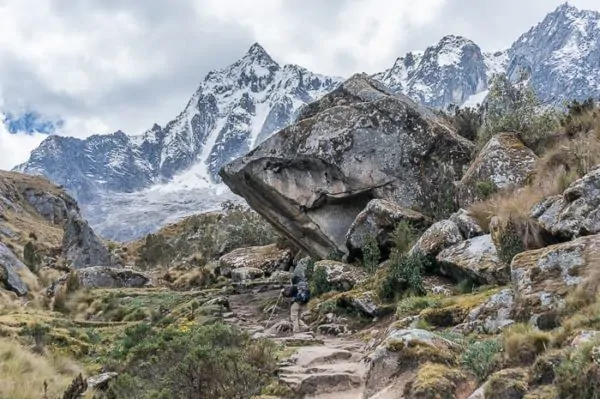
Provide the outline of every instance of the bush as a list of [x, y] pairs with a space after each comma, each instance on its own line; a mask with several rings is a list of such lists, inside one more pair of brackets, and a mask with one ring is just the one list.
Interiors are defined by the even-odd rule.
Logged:
[[485, 200], [486, 199], [496, 192], [496, 189], [494, 185], [489, 181], [480, 181], [476, 183], [476, 188], [478, 193], [478, 197], [479, 197]]
[[390, 258], [389, 265], [386, 275], [380, 283], [378, 290], [378, 294], [380, 299], [388, 301], [395, 299], [398, 294], [402, 293], [416, 295], [425, 295], [425, 290], [423, 284], [422, 274], [430, 267], [431, 263], [427, 257], [419, 254], [410, 255], [406, 254], [399, 254], [398, 251], [393, 251]]
[[543, 147], [551, 134], [557, 131], [559, 126], [558, 117], [554, 111], [544, 110], [532, 88], [521, 83], [514, 86], [504, 74], [493, 76], [490, 86], [490, 91], [484, 105], [483, 121], [478, 138], [480, 146], [485, 145], [491, 137], [498, 133], [505, 132], [516, 132], [527, 146], [535, 150]]
[[571, 103], [567, 104], [567, 112], [561, 119], [561, 124], [567, 136], [572, 137], [579, 133], [586, 133], [590, 131], [595, 131], [596, 134], [600, 134], [600, 110], [593, 98], [589, 98], [581, 102], [574, 100]]
[[119, 398], [171, 398], [176, 391], [177, 397], [236, 398], [249, 398], [258, 394], [270, 383], [277, 366], [274, 345], [266, 340], [254, 339], [232, 327], [220, 324], [207, 326], [186, 325], [177, 330], [173, 329], [159, 330], [145, 326], [135, 329], [129, 329], [119, 346], [118, 358], [125, 359], [123, 372], [111, 386], [112, 395]]
[[434, 308], [440, 306], [440, 301], [438, 298], [424, 297], [416, 297], [412, 296], [403, 299], [398, 302], [396, 309], [396, 317], [400, 319], [408, 316], [415, 315], [419, 313], [423, 310], [429, 308]]
[[482, 107], [480, 106], [476, 108], [474, 107], [461, 108], [452, 104], [448, 109], [448, 111], [451, 115], [450, 120], [459, 135], [471, 141], [476, 141], [477, 135], [482, 123]]
[[467, 346], [463, 352], [461, 362], [466, 368], [475, 374], [481, 383], [498, 368], [500, 362], [499, 355], [502, 346], [498, 340], [494, 339], [487, 339], [489, 340], [476, 341]]
[[516, 228], [516, 225], [513, 219], [509, 218], [505, 226], [500, 230], [499, 239], [498, 258], [504, 263], [510, 265], [514, 256], [522, 252], [526, 249]]
[[41, 261], [40, 256], [37, 252], [34, 244], [32, 241], [28, 241], [26, 245], [24, 246], [23, 251], [23, 258], [24, 262], [31, 272], [37, 274]]
[[365, 242], [362, 249], [363, 259], [363, 264], [368, 273], [374, 274], [378, 267], [381, 256], [378, 241], [376, 237], [370, 234], [365, 237]]
[[600, 366], [592, 354], [593, 344], [587, 344], [576, 350], [570, 357], [559, 364], [555, 371], [555, 378], [554, 383], [557, 387], [561, 398], [570, 399], [600, 399]]
[[539, 354], [543, 353], [550, 345], [552, 337], [549, 333], [537, 330], [525, 324], [516, 324], [504, 331], [502, 337], [502, 344], [506, 359], [506, 361], [513, 365], [518, 365], [529, 364], [533, 362]]
[[324, 267], [316, 267], [311, 274], [309, 282], [309, 286], [312, 296], [317, 297], [333, 290], [333, 288], [328, 280], [328, 276], [326, 271]]
[[392, 238], [393, 244], [397, 251], [401, 254], [408, 252], [416, 240], [418, 235], [418, 233], [412, 225], [406, 221], [400, 221], [396, 226], [392, 234]]

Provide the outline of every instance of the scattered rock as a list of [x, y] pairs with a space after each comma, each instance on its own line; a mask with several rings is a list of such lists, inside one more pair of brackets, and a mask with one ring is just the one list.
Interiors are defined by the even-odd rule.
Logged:
[[96, 266], [78, 270], [76, 271], [76, 275], [82, 288], [138, 288], [147, 286], [150, 281], [149, 277], [140, 272], [135, 271], [131, 269]]
[[451, 179], [458, 180], [462, 174], [463, 167], [469, 163], [474, 145], [454, 132], [432, 112], [418, 105], [406, 96], [393, 94], [380, 84], [365, 74], [359, 74], [352, 77], [323, 98], [305, 107], [295, 123], [271, 137], [245, 156], [238, 159], [221, 169], [220, 175], [233, 192], [245, 198], [252, 208], [261, 214], [285, 235], [316, 259], [322, 259], [335, 250], [344, 252], [346, 248], [345, 235], [356, 217], [372, 198], [386, 199], [406, 208], [435, 208], [436, 191]]
[[293, 326], [291, 321], [287, 320], [282, 320], [277, 323], [271, 327], [267, 330], [267, 334], [277, 336], [287, 335], [292, 333], [293, 331]]
[[315, 264], [315, 270], [320, 269], [324, 269], [327, 276], [328, 283], [338, 291], [348, 291], [358, 284], [364, 281], [368, 276], [364, 269], [340, 262], [328, 260], [323, 260]]
[[343, 324], [324, 324], [317, 327], [317, 331], [319, 334], [326, 335], [336, 336], [345, 335], [349, 333], [348, 326]]
[[528, 178], [533, 171], [538, 157], [518, 139], [514, 133], [501, 133], [491, 138], [478, 155], [457, 186], [459, 206], [466, 208], [475, 202], [482, 200], [488, 195], [495, 191], [502, 190], [512, 187], [519, 187], [525, 184]]
[[417, 212], [400, 206], [390, 201], [376, 199], [369, 202], [366, 208], [358, 214], [351, 226], [346, 236], [346, 246], [351, 256], [358, 256], [362, 254], [362, 250], [369, 235], [376, 239], [383, 254], [388, 253], [393, 243], [391, 236], [394, 231], [397, 224], [404, 221], [420, 229], [427, 227], [431, 224], [429, 218]]
[[92, 266], [112, 266], [113, 263], [109, 252], [89, 225], [76, 211], [70, 211], [66, 224], [64, 228], [64, 234], [62, 246], [64, 258], [71, 262], [71, 266], [76, 269], [80, 269]]
[[103, 391], [107, 390], [111, 381], [112, 381], [118, 377], [118, 373], [114, 372], [108, 372], [96, 376], [88, 377], [87, 380], [88, 389], [92, 389], [96, 390]]
[[355, 290], [344, 293], [338, 296], [338, 303], [344, 306], [349, 306], [354, 308], [365, 315], [372, 317], [379, 317], [391, 313], [390, 309], [380, 302], [376, 293], [372, 291], [359, 291]]
[[469, 214], [467, 210], [461, 209], [450, 216], [449, 220], [457, 225], [464, 239], [468, 239], [483, 235], [485, 234], [481, 227], [479, 225]]
[[510, 267], [501, 262], [498, 257], [497, 252], [490, 235], [483, 235], [467, 240], [441, 251], [436, 258], [437, 261], [440, 265], [440, 270], [442, 274], [452, 277], [456, 281], [460, 281], [466, 278], [476, 282], [482, 285], [506, 285], [510, 280]]
[[29, 272], [27, 268], [13, 253], [10, 249], [1, 242], [0, 243], [0, 283], [4, 283], [6, 288], [20, 296], [23, 296], [27, 294], [29, 289], [22, 279], [20, 273], [25, 273]]
[[279, 283], [284, 284], [290, 284], [292, 279], [293, 275], [291, 272], [283, 271], [276, 271], [274, 272], [273, 272], [269, 279], [270, 281]]
[[234, 282], [242, 282], [250, 280], [255, 280], [263, 277], [264, 273], [261, 269], [250, 267], [242, 267], [231, 270], [231, 277]]
[[425, 256], [434, 257], [443, 250], [456, 244], [463, 241], [463, 237], [457, 225], [453, 222], [449, 220], [444, 220], [434, 224], [427, 230], [423, 234], [409, 252], [411, 254], [420, 254]]
[[595, 262], [587, 262], [591, 259], [600, 259], [600, 235], [579, 238], [572, 241], [518, 254], [513, 260], [511, 266], [511, 278], [516, 290], [516, 305], [519, 318], [528, 318], [537, 325], [539, 317], [547, 313], [551, 314], [564, 305], [564, 300], [568, 293], [580, 284], [593, 273], [597, 273]]
[[565, 190], [562, 195], [552, 197], [544, 200], [532, 210], [532, 217], [537, 219], [541, 227], [548, 233], [555, 237], [565, 240], [577, 237], [600, 233], [600, 167], [597, 167], [582, 178], [572, 183], [570, 187]]
[[589, 330], [587, 331], [582, 331], [577, 334], [573, 339], [571, 343], [571, 347], [579, 347], [585, 344], [590, 343], [596, 341], [600, 338], [600, 331]]
[[489, 334], [496, 334], [500, 332], [505, 328], [513, 324], [515, 300], [514, 290], [507, 288], [490, 297], [488, 301], [472, 310], [468, 315], [463, 325], [457, 327], [458, 330], [465, 334], [468, 334], [473, 332]]
[[261, 269], [265, 274], [270, 274], [277, 270], [286, 270], [290, 268], [293, 257], [292, 251], [288, 249], [281, 249], [275, 244], [266, 246], [242, 248], [237, 249], [223, 256], [219, 260], [219, 264], [220, 274], [227, 277], [231, 276], [232, 270], [240, 268], [248, 268]]
[[413, 370], [419, 363], [447, 357], [449, 359], [454, 357], [453, 351], [458, 348], [456, 344], [432, 332], [416, 329], [405, 329], [403, 330], [392, 330], [385, 339], [368, 357], [368, 369], [365, 382], [366, 386], [365, 397], [369, 397], [385, 388], [402, 369]]

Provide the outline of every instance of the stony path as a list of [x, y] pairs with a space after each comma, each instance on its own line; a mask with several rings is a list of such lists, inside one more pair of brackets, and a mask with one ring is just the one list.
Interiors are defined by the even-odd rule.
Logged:
[[[300, 397], [308, 399], [332, 399], [337, 398], [362, 399], [364, 390], [364, 378], [366, 371], [365, 363], [360, 360], [364, 357], [363, 348], [363, 343], [350, 337], [333, 337], [320, 335], [316, 336], [311, 333], [270, 335], [265, 325], [270, 314], [266, 314], [261, 310], [267, 301], [273, 303], [279, 294], [279, 289], [260, 292], [232, 295], [228, 298], [232, 314], [227, 315], [226, 321], [241, 327], [253, 334], [268, 337], [278, 342], [284, 342], [289, 346], [297, 347], [296, 351], [291, 357], [280, 364], [280, 381], [286, 384], [296, 392]], [[276, 309], [269, 325], [288, 319], [289, 304], [281, 303]]]

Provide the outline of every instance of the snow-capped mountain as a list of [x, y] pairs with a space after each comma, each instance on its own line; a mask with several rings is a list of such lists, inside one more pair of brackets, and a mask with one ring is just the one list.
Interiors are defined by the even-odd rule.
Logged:
[[[255, 44], [241, 59], [223, 70], [209, 72], [180, 115], [163, 127], [156, 125], [143, 134], [134, 136], [119, 132], [108, 135], [94, 135], [85, 140], [51, 135], [33, 152], [29, 161], [15, 169], [28, 173], [43, 174], [64, 187], [82, 203], [84, 212], [94, 227], [106, 237], [122, 240], [136, 238], [180, 217], [215, 207], [221, 199], [230, 198], [230, 193], [216, 186], [217, 172], [222, 165], [246, 152], [275, 132], [292, 122], [301, 106], [317, 99], [338, 85], [341, 79], [318, 75], [296, 65], [279, 66], [260, 45]], [[513, 81], [518, 81], [523, 70], [531, 76], [529, 80], [543, 101], [559, 106], [566, 100], [600, 96], [600, 13], [579, 10], [565, 3], [519, 38], [510, 49], [491, 53], [483, 51], [476, 43], [464, 37], [449, 35], [424, 51], [409, 53], [397, 59], [392, 67], [373, 76], [391, 89], [408, 95], [424, 105], [444, 109], [451, 104], [470, 106], [482, 103], [488, 92], [489, 80], [496, 73], [507, 73]]]
[[141, 135], [131, 136], [120, 131], [107, 135], [95, 135], [83, 140], [67, 137], [51, 136], [32, 152], [30, 159], [15, 169], [27, 173], [42, 174], [66, 188], [83, 204], [94, 201], [99, 194], [107, 192], [129, 193], [173, 180], [183, 187], [187, 184], [208, 186], [216, 180], [219, 167], [242, 155], [273, 133], [291, 123], [300, 106], [319, 98], [335, 87], [342, 80], [316, 74], [296, 65], [279, 66], [259, 44], [254, 44], [242, 58], [227, 68], [209, 73], [194, 94], [181, 114], [163, 128], [156, 125]]
[[487, 89], [489, 80], [494, 73], [503, 72], [507, 61], [506, 52], [500, 52], [492, 54], [484, 54], [478, 45], [472, 41], [460, 36], [448, 35], [441, 39], [436, 45], [429, 47], [423, 52], [409, 53], [405, 56], [397, 59], [392, 68], [373, 76], [394, 91], [408, 95], [422, 104], [436, 108], [445, 108], [451, 104], [461, 105], [474, 95], [483, 92]]
[[530, 82], [543, 102], [560, 106], [566, 100], [576, 99], [581, 100], [591, 97], [600, 98], [600, 12], [580, 10], [565, 3], [546, 16], [543, 21], [521, 36], [512, 46], [508, 52], [510, 60], [506, 72], [513, 82], [518, 80], [522, 72], [526, 72], [531, 78]]

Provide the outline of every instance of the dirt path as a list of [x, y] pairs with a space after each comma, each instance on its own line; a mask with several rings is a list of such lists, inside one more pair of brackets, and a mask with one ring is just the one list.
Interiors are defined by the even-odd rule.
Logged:
[[[262, 292], [255, 292], [228, 296], [232, 314], [228, 315], [225, 321], [238, 326], [257, 336], [265, 336], [278, 342], [284, 342], [289, 346], [297, 347], [296, 352], [280, 364], [280, 382], [286, 384], [302, 398], [311, 399], [332, 399], [337, 398], [362, 399], [364, 390], [365, 363], [361, 360], [364, 355], [362, 342], [350, 337], [334, 337], [309, 333], [292, 334], [288, 333], [276, 334], [265, 327], [271, 313], [262, 311], [266, 306], [273, 305], [279, 295], [279, 288]], [[282, 300], [274, 311], [269, 327], [289, 318], [289, 303]]]

